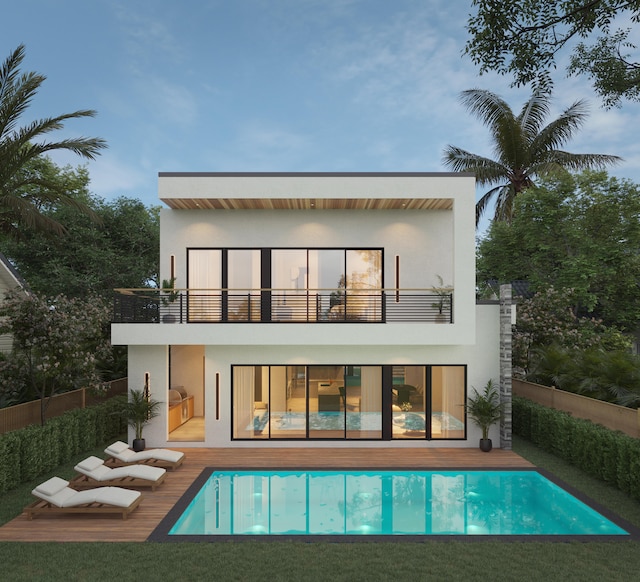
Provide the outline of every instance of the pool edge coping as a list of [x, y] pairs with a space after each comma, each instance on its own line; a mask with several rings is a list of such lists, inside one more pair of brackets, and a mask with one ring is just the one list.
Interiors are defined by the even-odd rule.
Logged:
[[257, 471], [262, 472], [270, 470], [264, 467], [228, 467], [222, 468], [205, 467], [147, 538], [147, 542], [162, 543], [200, 543], [260, 541], [264, 542], [297, 541], [303, 543], [321, 542], [334, 543], [381, 543], [385, 542], [422, 543], [433, 541], [483, 542], [498, 541], [507, 543], [516, 542], [552, 542], [556, 543], [579, 542], [617, 542], [640, 541], [640, 528], [620, 516], [613, 511], [595, 501], [579, 490], [563, 481], [549, 471], [536, 467], [484, 467], [480, 468], [458, 467], [392, 467], [378, 468], [312, 467], [277, 469], [283, 472], [308, 471], [425, 471], [448, 472], [462, 471], [469, 472], [489, 471], [512, 472], [536, 472], [544, 477], [616, 525], [626, 531], [628, 535], [546, 535], [446, 534], [400, 534], [392, 535], [382, 534], [360, 535], [346, 534], [342, 535], [326, 534], [299, 535], [287, 534], [276, 534], [256, 535], [252, 534], [214, 535], [169, 535], [170, 530], [214, 471], [241, 471], [246, 472]]

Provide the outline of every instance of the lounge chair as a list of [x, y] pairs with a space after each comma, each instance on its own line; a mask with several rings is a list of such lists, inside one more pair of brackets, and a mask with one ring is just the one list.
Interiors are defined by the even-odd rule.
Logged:
[[82, 491], [78, 491], [69, 487], [69, 482], [58, 477], [53, 477], [35, 488], [31, 493], [39, 499], [25, 509], [29, 520], [36, 514], [53, 513], [79, 513], [84, 514], [107, 513], [114, 513], [121, 514], [124, 520], [140, 503], [143, 495], [139, 492], [119, 487], [99, 487]]
[[105, 463], [114, 467], [135, 464], [143, 464], [152, 465], [169, 469], [174, 469], [180, 466], [186, 457], [184, 453], [174, 450], [157, 448], [144, 450], [139, 452], [135, 452], [129, 448], [127, 444], [121, 441], [117, 441], [105, 449], [105, 452], [109, 457]]
[[138, 464], [112, 468], [105, 465], [103, 460], [92, 455], [79, 463], [74, 468], [79, 474], [70, 484], [75, 488], [81, 489], [99, 486], [144, 487], [149, 487], [153, 490], [165, 480], [166, 472], [164, 468]]

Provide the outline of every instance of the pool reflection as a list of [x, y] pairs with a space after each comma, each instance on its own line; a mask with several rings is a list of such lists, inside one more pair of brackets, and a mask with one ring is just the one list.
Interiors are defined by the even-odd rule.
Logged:
[[325, 471], [289, 472], [239, 472], [214, 472], [170, 531], [172, 535], [594, 535], [625, 535], [623, 530], [535, 471], [499, 471], [347, 472]]

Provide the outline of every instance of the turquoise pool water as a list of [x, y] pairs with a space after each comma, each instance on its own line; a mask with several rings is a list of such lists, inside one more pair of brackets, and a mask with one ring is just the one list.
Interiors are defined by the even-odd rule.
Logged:
[[626, 531], [536, 471], [276, 471], [214, 471], [169, 531], [169, 535], [203, 536], [230, 535], [328, 535], [332, 536], [351, 535], [587, 535], [612, 536], [629, 535]]

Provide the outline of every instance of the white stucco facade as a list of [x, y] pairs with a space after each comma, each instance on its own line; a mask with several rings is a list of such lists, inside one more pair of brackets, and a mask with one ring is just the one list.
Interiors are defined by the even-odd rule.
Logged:
[[[196, 440], [180, 442], [181, 446], [226, 447], [352, 446], [365, 447], [476, 447], [481, 433], [469, 422], [462, 438], [448, 439], [343, 438], [301, 440], [234, 438], [233, 367], [334, 366], [396, 368], [406, 366], [455, 366], [464, 370], [466, 392], [499, 377], [499, 306], [475, 304], [475, 184], [473, 176], [456, 174], [160, 174], [159, 197], [170, 206], [161, 212], [161, 279], [175, 278], [175, 287], [187, 294], [190, 286], [189, 253], [196, 249], [256, 249], [270, 266], [269, 253], [289, 249], [375, 249], [381, 254], [380, 279], [387, 295], [437, 287], [440, 279], [454, 290], [450, 323], [415, 321], [338, 322], [234, 321], [161, 323], [113, 323], [112, 344], [129, 346], [129, 386], [141, 388], [147, 378], [153, 398], [167, 403], [161, 415], [145, 428], [145, 438], [150, 446], [170, 446], [175, 443], [170, 428], [168, 390], [175, 385], [184, 386], [192, 398], [193, 416], [202, 420], [202, 431]], [[223, 261], [224, 270], [232, 268]]]

